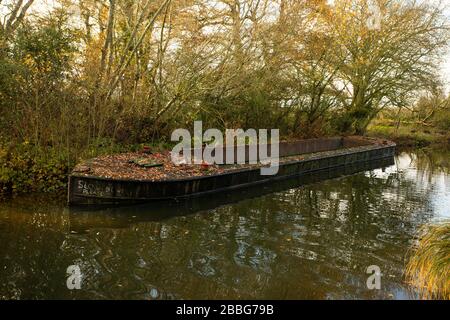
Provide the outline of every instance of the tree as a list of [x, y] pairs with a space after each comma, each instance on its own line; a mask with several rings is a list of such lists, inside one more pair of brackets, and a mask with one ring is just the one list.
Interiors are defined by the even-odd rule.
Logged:
[[436, 86], [436, 82], [439, 77], [437, 73], [438, 62], [448, 44], [450, 26], [447, 20], [443, 18], [442, 7], [433, 5], [427, 2], [412, 1], [380, 0], [377, 3], [381, 12], [381, 23], [380, 28], [371, 29], [367, 22], [372, 13], [364, 1], [346, 0], [337, 0], [335, 9], [325, 18], [327, 29], [333, 36], [338, 47], [337, 52], [345, 62], [339, 73], [340, 81], [336, 86], [340, 85], [345, 87], [345, 95], [341, 100], [343, 104], [344, 112], [340, 130], [363, 134], [371, 120], [386, 106], [401, 106], [407, 104], [412, 95], [419, 90], [425, 90]]
[[[0, 19], [0, 33], [3, 37], [8, 38], [12, 35], [25, 18], [27, 12], [35, 0], [22, 1], [24, 0], [16, 0], [6, 5], [6, 9], [9, 9], [7, 15], [6, 13], [2, 22]], [[0, 0], [0, 6], [2, 1]]]

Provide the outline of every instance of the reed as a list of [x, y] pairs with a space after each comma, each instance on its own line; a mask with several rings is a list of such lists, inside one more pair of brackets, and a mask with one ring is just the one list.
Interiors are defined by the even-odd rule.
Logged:
[[406, 277], [408, 282], [417, 289], [421, 298], [426, 299], [443, 299], [450, 300], [450, 221], [448, 220], [435, 224], [426, 225], [420, 229], [418, 241], [415, 246], [412, 248], [406, 270]]

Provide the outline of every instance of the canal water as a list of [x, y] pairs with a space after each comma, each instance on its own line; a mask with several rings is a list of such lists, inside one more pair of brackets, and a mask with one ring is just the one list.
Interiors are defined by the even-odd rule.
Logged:
[[[416, 298], [414, 291], [405, 283], [403, 273], [408, 250], [413, 243], [418, 228], [425, 223], [450, 218], [450, 151], [405, 151], [396, 156], [395, 165], [330, 180], [310, 178], [306, 181], [287, 182], [283, 185], [258, 187], [229, 194], [218, 194], [190, 201], [154, 204], [120, 208], [70, 209], [64, 206], [64, 199], [51, 199], [47, 196], [26, 196], [0, 203], [0, 299], [272, 299], [405, 299]], [[380, 290], [369, 290], [366, 283], [368, 266], [378, 266], [382, 273]], [[80, 283], [81, 289], [68, 290], [68, 266], [78, 266], [81, 276], [72, 283]]]

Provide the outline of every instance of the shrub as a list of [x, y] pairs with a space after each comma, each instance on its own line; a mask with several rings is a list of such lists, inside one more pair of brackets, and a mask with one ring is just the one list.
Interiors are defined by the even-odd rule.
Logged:
[[58, 154], [50, 150], [37, 152], [34, 148], [26, 143], [12, 148], [1, 148], [0, 157], [0, 194], [15, 194], [29, 192], [50, 192], [64, 190], [67, 185], [67, 174], [69, 170], [69, 165], [67, 159], [64, 155]]
[[439, 112], [436, 114], [434, 122], [438, 129], [448, 131], [450, 131], [450, 112], [449, 110], [445, 110], [440, 112]]

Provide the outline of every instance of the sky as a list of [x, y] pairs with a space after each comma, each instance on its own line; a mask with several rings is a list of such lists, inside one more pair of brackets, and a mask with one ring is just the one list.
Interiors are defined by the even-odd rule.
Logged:
[[442, 73], [441, 71], [443, 79], [446, 83], [446, 87], [448, 92], [450, 93], [450, 53], [446, 55], [446, 58], [444, 64], [443, 62]]

